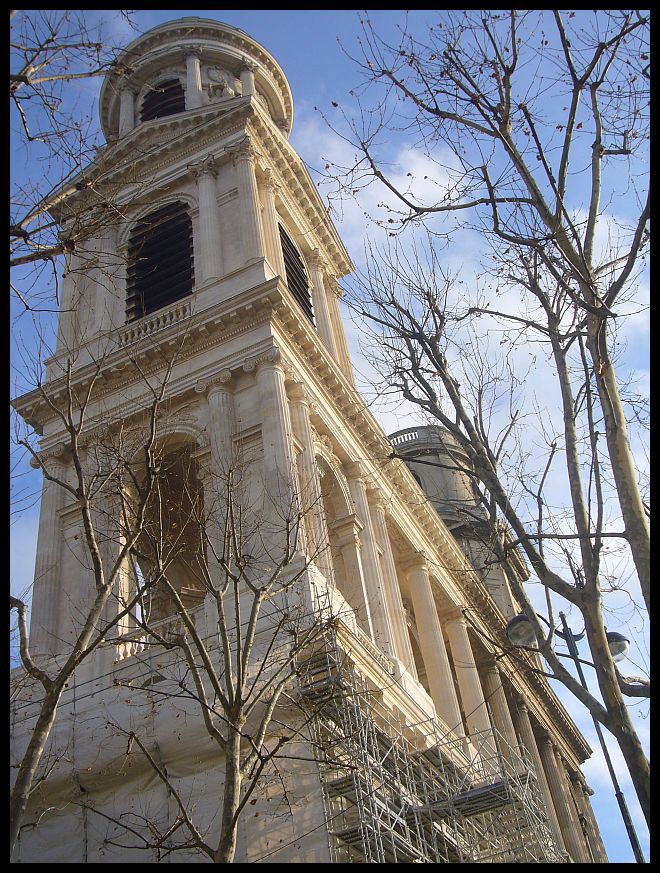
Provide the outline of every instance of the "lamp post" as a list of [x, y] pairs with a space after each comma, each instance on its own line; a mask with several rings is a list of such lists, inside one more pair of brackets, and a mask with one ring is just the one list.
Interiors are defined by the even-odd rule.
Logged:
[[[615, 792], [614, 791], [633, 851], [637, 863], [646, 863], [632, 822], [625, 798], [620, 788], [605, 741], [600, 724], [592, 714], [593, 721]], [[526, 613], [522, 613], [509, 620], [506, 631], [508, 639], [514, 646], [531, 648], [537, 640]], [[576, 643], [585, 636], [585, 630], [575, 635], [568, 626], [563, 612], [559, 612], [562, 624], [562, 631], [555, 629], [556, 635], [565, 640], [571, 657], [575, 663], [579, 678], [583, 687], [588, 690], [582, 666], [583, 661], [579, 658]], [[618, 632], [606, 632], [607, 640], [613, 660], [617, 662], [625, 658], [629, 648], [629, 640]], [[550, 628], [549, 623], [542, 615], [537, 616]]]

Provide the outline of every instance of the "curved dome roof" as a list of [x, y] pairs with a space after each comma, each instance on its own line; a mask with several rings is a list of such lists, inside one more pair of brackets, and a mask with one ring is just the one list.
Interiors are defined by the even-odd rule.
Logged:
[[245, 32], [231, 25], [199, 17], [185, 17], [158, 26], [141, 35], [121, 52], [115, 63], [117, 70], [126, 72], [108, 76], [101, 89], [99, 110], [102, 129], [107, 140], [117, 137], [119, 121], [119, 88], [126, 83], [137, 91], [166, 68], [185, 65], [185, 56], [193, 46], [200, 50], [203, 65], [216, 65], [232, 73], [238, 78], [240, 69], [247, 60], [256, 66], [255, 83], [258, 94], [266, 103], [271, 116], [286, 135], [290, 133], [293, 121], [293, 102], [289, 85], [280, 66], [268, 52]]

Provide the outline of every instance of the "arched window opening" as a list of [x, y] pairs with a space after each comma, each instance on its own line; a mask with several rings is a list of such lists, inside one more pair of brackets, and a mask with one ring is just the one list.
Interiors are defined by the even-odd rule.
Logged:
[[152, 212], [138, 223], [131, 232], [128, 249], [126, 317], [127, 322], [140, 318], [175, 302], [192, 293], [194, 280], [192, 224], [187, 205], [179, 200]]
[[204, 497], [203, 490], [199, 481], [197, 464], [188, 447], [165, 453], [159, 462], [159, 470], [152, 496], [147, 506], [144, 527], [138, 543], [139, 571], [147, 590], [142, 605], [142, 613], [146, 621], [153, 622], [168, 618], [177, 612], [175, 598], [171, 589], [175, 590], [184, 607], [191, 608], [202, 603], [206, 591], [204, 567], [205, 555]]
[[285, 267], [287, 287], [297, 301], [310, 321], [314, 324], [314, 317], [309, 282], [301, 255], [288, 234], [280, 224], [279, 229]]
[[143, 99], [140, 118], [142, 122], [175, 114], [185, 111], [185, 96], [182, 85], [178, 79], [170, 79], [159, 84], [149, 91]]

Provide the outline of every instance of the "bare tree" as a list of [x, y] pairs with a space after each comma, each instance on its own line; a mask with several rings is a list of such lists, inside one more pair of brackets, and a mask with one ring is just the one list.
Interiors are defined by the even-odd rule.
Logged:
[[[163, 454], [159, 482], [153, 493], [146, 523], [131, 555], [135, 574], [144, 580], [135, 629], [126, 639], [159, 662], [157, 682], [148, 691], [161, 705], [186, 707], [202, 720], [210, 745], [206, 761], [219, 757], [224, 781], [211, 790], [217, 810], [212, 826], [196, 813], [196, 798], [179, 790], [170, 772], [174, 763], [161, 756], [157, 743], [138, 728], [141, 719], [109, 720], [106, 727], [116, 736], [126, 736], [125, 762], [144, 758], [174, 801], [175, 815], [160, 824], [154, 815], [141, 821], [121, 810], [125, 795], [115, 799], [116, 817], [90, 805], [89, 810], [109, 823], [105, 845], [153, 851], [160, 859], [175, 851], [198, 851], [215, 863], [234, 862], [239, 821], [265, 780], [284, 780], [277, 769], [295, 746], [297, 758], [308, 739], [309, 714], [305, 715], [290, 694], [302, 655], [321, 637], [332, 618], [318, 614], [300, 584], [312, 560], [300, 548], [303, 538], [303, 517], [295, 499], [282, 506], [279, 497], [254, 500], [245, 463], [233, 462], [222, 474], [204, 473], [204, 495], [200, 496], [200, 470], [186, 449]], [[134, 707], [143, 706], [148, 696], [142, 692]]]
[[[56, 259], [80, 249], [82, 240], [117, 219], [116, 208], [108, 191], [96, 198], [104, 207], [100, 211], [84, 201], [70, 218], [66, 232], [62, 233], [52, 211], [76, 192], [95, 185], [93, 179], [81, 171], [99, 164], [104, 150], [98, 148], [98, 126], [92, 115], [85, 116], [70, 95], [70, 84], [113, 74], [118, 79], [130, 71], [115, 61], [118, 50], [105, 35], [103, 21], [93, 27], [88, 26], [84, 12], [64, 10], [22, 10], [11, 12], [10, 118], [12, 142], [12, 159], [10, 238], [10, 266], [16, 269], [12, 278], [12, 292], [24, 309], [53, 311], [58, 302]], [[40, 167], [40, 172], [24, 177], [23, 168], [28, 164]], [[50, 274], [44, 272], [43, 266], [52, 268]]]
[[[366, 275], [348, 290], [356, 309], [374, 328], [384, 380], [446, 429], [464, 449], [492, 523], [504, 518], [515, 540], [499, 537], [500, 560], [513, 545], [519, 545], [544, 587], [577, 607], [583, 616], [603, 703], [584, 690], [562, 665], [520, 585], [514, 592], [535, 630], [540, 650], [554, 673], [618, 739], [646, 817], [649, 812], [649, 767], [626, 706], [625, 694], [648, 694], [648, 682], [620, 678], [607, 647], [603, 598], [616, 584], [608, 576], [607, 547], [615, 542], [630, 555], [647, 610], [649, 601], [648, 517], [627, 433], [632, 407], [624, 404], [616, 363], [617, 333], [637, 294], [648, 241], [649, 200], [646, 169], [648, 106], [648, 19], [637, 12], [484, 12], [444, 13], [424, 38], [402, 30], [400, 42], [389, 44], [364, 19], [360, 62], [368, 88], [377, 88], [377, 102], [369, 106], [362, 91], [359, 114], [344, 113], [358, 158], [353, 166], [333, 169], [341, 194], [374, 183], [384, 186], [389, 217], [378, 219], [395, 237], [409, 226], [425, 225], [424, 257], [397, 247], [372, 255]], [[440, 268], [440, 241], [458, 241], [460, 228], [478, 232], [482, 244], [481, 275], [450, 276]], [[428, 167], [429, 181], [394, 172], [384, 163], [382, 145], [395, 129], [410, 135]], [[533, 352], [547, 361], [552, 376], [546, 399], [557, 399], [554, 409], [521, 401]], [[562, 480], [568, 500], [555, 512], [550, 484], [563, 457]], [[530, 448], [532, 425], [540, 439]]]

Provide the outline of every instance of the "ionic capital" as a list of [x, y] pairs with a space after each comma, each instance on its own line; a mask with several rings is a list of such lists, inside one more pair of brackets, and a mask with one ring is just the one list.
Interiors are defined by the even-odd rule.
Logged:
[[261, 173], [261, 180], [265, 188], [274, 194], [275, 194], [282, 189], [278, 182], [273, 171], [270, 167], [264, 167]]
[[422, 551], [413, 552], [403, 564], [403, 569], [407, 571], [415, 569], [419, 569], [425, 571], [428, 575], [429, 571], [429, 565], [426, 553]]
[[309, 393], [302, 382], [293, 382], [288, 388], [287, 393], [290, 399], [295, 402], [309, 406]]
[[351, 480], [365, 479], [366, 474], [364, 466], [358, 460], [344, 465], [344, 471], [347, 478]]
[[278, 367], [283, 370], [282, 361], [282, 356], [279, 348], [273, 347], [263, 353], [252, 357], [245, 360], [242, 367], [244, 372], [248, 373], [268, 367], [280, 366]]

